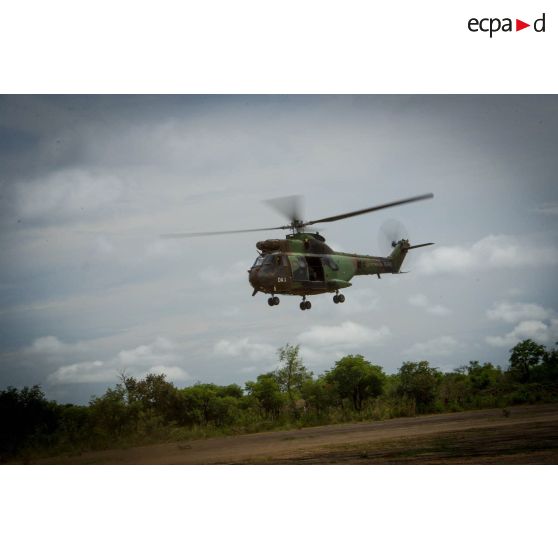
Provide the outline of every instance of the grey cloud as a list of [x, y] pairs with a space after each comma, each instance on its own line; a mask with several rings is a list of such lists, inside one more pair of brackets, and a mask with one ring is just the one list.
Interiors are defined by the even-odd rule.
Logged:
[[558, 265], [558, 248], [552, 245], [540, 246], [527, 240], [506, 235], [491, 235], [475, 242], [469, 246], [447, 246], [437, 247], [421, 256], [416, 267], [418, 272], [429, 275], [439, 273], [461, 273], [486, 269], [511, 269], [537, 265], [542, 267]]
[[316, 325], [305, 331], [298, 336], [301, 343], [306, 344], [312, 347], [325, 347], [330, 348], [334, 347], [348, 349], [367, 344], [375, 345], [382, 344], [387, 337], [391, 334], [390, 330], [387, 326], [383, 326], [373, 329], [351, 321], [345, 321], [337, 325]]
[[548, 324], [539, 320], [525, 320], [516, 325], [513, 330], [501, 336], [486, 336], [486, 342], [490, 345], [500, 347], [510, 347], [526, 339], [532, 339], [538, 343], [547, 344], [551, 344], [558, 339], [558, 320], [552, 319]]
[[154, 342], [119, 351], [117, 355], [105, 362], [99, 360], [91, 361], [82, 361], [61, 366], [48, 376], [48, 381], [55, 384], [60, 383], [105, 383], [115, 379], [119, 373], [123, 372], [136, 377], [151, 373], [163, 373], [171, 380], [183, 381], [190, 378], [189, 374], [179, 366], [177, 366], [177, 362], [183, 362], [185, 356], [175, 353], [176, 347], [174, 343], [160, 336]]
[[499, 302], [492, 308], [487, 311], [487, 316], [493, 320], [501, 320], [508, 323], [515, 323], [524, 320], [543, 320], [552, 316], [553, 312], [537, 304], [529, 303], [511, 302]]
[[452, 336], [445, 335], [422, 342], [417, 342], [403, 352], [406, 354], [418, 359], [423, 359], [434, 356], [446, 356], [454, 353], [462, 344]]
[[441, 316], [445, 316], [451, 313], [450, 309], [440, 304], [433, 304], [424, 294], [420, 293], [415, 295], [410, 296], [408, 300], [411, 305], [424, 309], [431, 314]]

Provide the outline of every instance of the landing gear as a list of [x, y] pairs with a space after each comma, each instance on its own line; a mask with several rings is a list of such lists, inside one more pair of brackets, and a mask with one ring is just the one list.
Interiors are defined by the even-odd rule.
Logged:
[[273, 296], [268, 299], [268, 305], [270, 306], [279, 305], [280, 301], [280, 300], [277, 296]]
[[335, 294], [333, 297], [333, 301], [335, 304], [342, 303], [345, 301], [345, 296], [342, 294]]
[[310, 301], [307, 301], [305, 296], [303, 296], [303, 299], [301, 303], [300, 304], [300, 309], [303, 310], [307, 310], [311, 309], [311, 305], [312, 306]]

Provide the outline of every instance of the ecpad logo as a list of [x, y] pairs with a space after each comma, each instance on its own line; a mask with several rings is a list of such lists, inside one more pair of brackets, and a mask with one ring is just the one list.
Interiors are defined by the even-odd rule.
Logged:
[[[512, 32], [513, 30], [512, 18], [505, 18], [501, 19], [497, 18], [484, 18], [480, 19], [472, 18], [468, 20], [468, 29], [472, 32], [488, 32], [491, 39], [493, 34], [500, 31], [505, 32]], [[533, 28], [535, 32], [545, 32], [545, 13], [543, 13], [541, 17], [533, 22]], [[520, 31], [528, 27], [532, 25], [519, 19], [515, 19], [515, 31]]]

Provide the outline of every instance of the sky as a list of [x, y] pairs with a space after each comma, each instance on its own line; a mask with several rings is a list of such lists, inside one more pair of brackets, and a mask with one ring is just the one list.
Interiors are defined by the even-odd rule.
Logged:
[[[507, 366], [511, 346], [528, 337], [548, 347], [558, 341], [558, 298], [555, 291], [558, 257], [558, 96], [170, 96], [0, 96], [0, 388], [40, 384], [50, 399], [83, 404], [116, 383], [121, 372], [136, 376], [162, 372], [179, 387], [201, 382], [242, 384], [278, 367], [277, 349], [287, 343], [299, 344], [306, 367], [321, 375], [345, 354], [360, 354], [392, 374], [406, 360], [425, 360], [447, 372], [474, 359]], [[282, 296], [280, 306], [269, 307], [265, 295], [252, 296], [247, 271], [257, 255], [256, 241], [278, 237], [276, 231], [189, 239], [161, 238], [168, 233], [283, 226], [287, 222], [263, 201], [285, 195], [304, 195], [306, 218], [311, 220], [429, 192], [433, 199], [325, 225], [320, 231], [335, 250], [387, 256], [378, 234], [383, 222], [393, 218], [403, 223], [412, 243], [432, 242], [436, 245], [410, 252], [403, 265], [406, 274], [355, 278], [343, 304], [335, 305], [330, 294], [312, 297], [312, 310], [300, 312], [299, 297]]]

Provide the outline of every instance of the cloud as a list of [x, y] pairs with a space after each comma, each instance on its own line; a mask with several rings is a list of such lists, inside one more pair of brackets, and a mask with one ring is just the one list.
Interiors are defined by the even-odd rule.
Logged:
[[87, 348], [87, 344], [83, 342], [70, 343], [66, 343], [62, 341], [55, 336], [50, 335], [35, 339], [31, 344], [31, 345], [23, 349], [24, 353], [42, 356], [48, 356], [64, 358], [65, 355], [80, 353], [84, 352]]
[[538, 206], [535, 210], [536, 213], [544, 214], [547, 215], [558, 216], [558, 202], [546, 202]]
[[148, 373], [155, 374], [165, 374], [167, 380], [172, 381], [183, 381], [189, 379], [190, 375], [184, 370], [180, 367], [176, 366], [169, 366], [157, 365], [159, 366], [154, 366], [149, 369]]
[[50, 383], [91, 383], [114, 380], [117, 375], [117, 370], [105, 368], [102, 361], [87, 361], [76, 363], [58, 368], [54, 373], [49, 376]]
[[522, 321], [510, 332], [502, 336], [490, 336], [486, 337], [486, 342], [490, 345], [497, 347], [510, 347], [515, 345], [519, 342], [526, 339], [531, 339], [539, 343], [545, 344], [558, 340], [558, 319], [553, 319], [547, 324], [539, 320], [528, 320]]
[[311, 367], [330, 367], [335, 362], [347, 355], [346, 350], [333, 349], [329, 348], [312, 348], [311, 346], [300, 346], [300, 355], [305, 363]]
[[36, 339], [28, 349], [29, 352], [42, 353], [59, 353], [67, 350], [67, 345], [61, 342], [57, 337], [53, 336], [44, 336]]
[[[47, 378], [51, 384], [97, 383], [114, 381], [123, 370], [131, 376], [140, 377], [150, 373], [165, 374], [169, 380], [185, 380], [189, 379], [189, 374], [175, 363], [183, 358], [174, 352], [174, 343], [164, 337], [159, 337], [153, 343], [141, 345], [130, 349], [122, 350], [114, 357], [105, 361], [98, 360], [92, 361], [83, 361], [61, 366]], [[40, 346], [56, 347], [56, 343], [44, 340], [49, 338], [41, 338], [42, 340], [36, 340], [34, 346], [39, 341]]]
[[558, 248], [551, 246], [530, 245], [524, 240], [516, 237], [504, 235], [490, 235], [469, 246], [444, 246], [438, 247], [426, 253], [421, 254], [416, 266], [417, 272], [429, 275], [440, 273], [461, 273], [489, 269], [514, 269], [532, 265], [539, 267], [544, 266], [550, 266], [558, 264]]
[[338, 306], [335, 310], [345, 315], [353, 315], [356, 313], [369, 313], [377, 310], [380, 298], [372, 289], [364, 289], [352, 290], [346, 294], [347, 298], [347, 302]]
[[101, 256], [107, 256], [111, 255], [115, 252], [115, 248], [114, 244], [109, 241], [106, 237], [102, 236], [98, 236], [95, 241], [96, 247], [96, 252]]
[[450, 355], [462, 346], [453, 336], [442, 336], [423, 342], [418, 342], [413, 345], [404, 351], [405, 354], [414, 355], [418, 355], [419, 358], [430, 356], [437, 356]]
[[515, 297], [519, 296], [524, 293], [523, 289], [516, 287], [512, 287], [508, 289], [507, 288], [506, 294], [510, 297]]
[[417, 294], [409, 297], [409, 303], [414, 306], [425, 309], [429, 313], [434, 315], [441, 316], [449, 315], [452, 311], [450, 309], [442, 305], [438, 304], [431, 304], [427, 297], [423, 294]]
[[500, 302], [486, 312], [488, 318], [492, 320], [500, 320], [509, 323], [516, 323], [525, 320], [544, 320], [551, 317], [552, 312], [537, 304], [529, 303], [518, 303]]
[[165, 338], [159, 337], [154, 343], [147, 345], [141, 345], [132, 349], [120, 351], [117, 357], [118, 362], [123, 366], [152, 365], [157, 362], [172, 360], [178, 357], [171, 352], [173, 344]]
[[236, 339], [230, 340], [226, 339], [222, 339], [215, 344], [214, 349], [215, 354], [222, 356], [247, 358], [253, 361], [266, 360], [270, 360], [278, 353], [276, 348], [268, 344], [252, 342], [247, 338]]
[[246, 261], [237, 261], [226, 269], [222, 269], [213, 267], [209, 267], [199, 272], [199, 275], [202, 280], [207, 281], [213, 285], [222, 285], [230, 283], [236, 283], [248, 280], [247, 270], [249, 266]]
[[518, 303], [500, 302], [486, 312], [488, 319], [496, 320], [511, 324], [517, 324], [512, 331], [500, 336], [487, 336], [485, 340], [487, 344], [497, 347], [510, 347], [525, 339], [531, 339], [540, 343], [548, 343], [558, 340], [558, 319], [554, 318], [555, 312], [551, 309], [547, 309], [535, 303]]
[[337, 326], [314, 326], [300, 334], [298, 338], [301, 343], [309, 345], [312, 347], [325, 347], [330, 348], [340, 347], [347, 348], [356, 347], [364, 344], [381, 345], [391, 333], [387, 326], [383, 326], [377, 329], [372, 329], [351, 321], [346, 321]]
[[122, 180], [113, 176], [76, 168], [72, 168], [53, 172], [41, 178], [19, 183], [17, 185], [18, 198], [16, 204], [16, 211], [19, 217], [25, 222], [46, 224], [70, 221], [76, 219], [90, 219], [105, 215], [122, 195], [123, 187]]
[[182, 251], [180, 245], [180, 243], [172, 239], [160, 239], [148, 243], [145, 248], [144, 257], [152, 259], [170, 259], [172, 260], [179, 257]]

